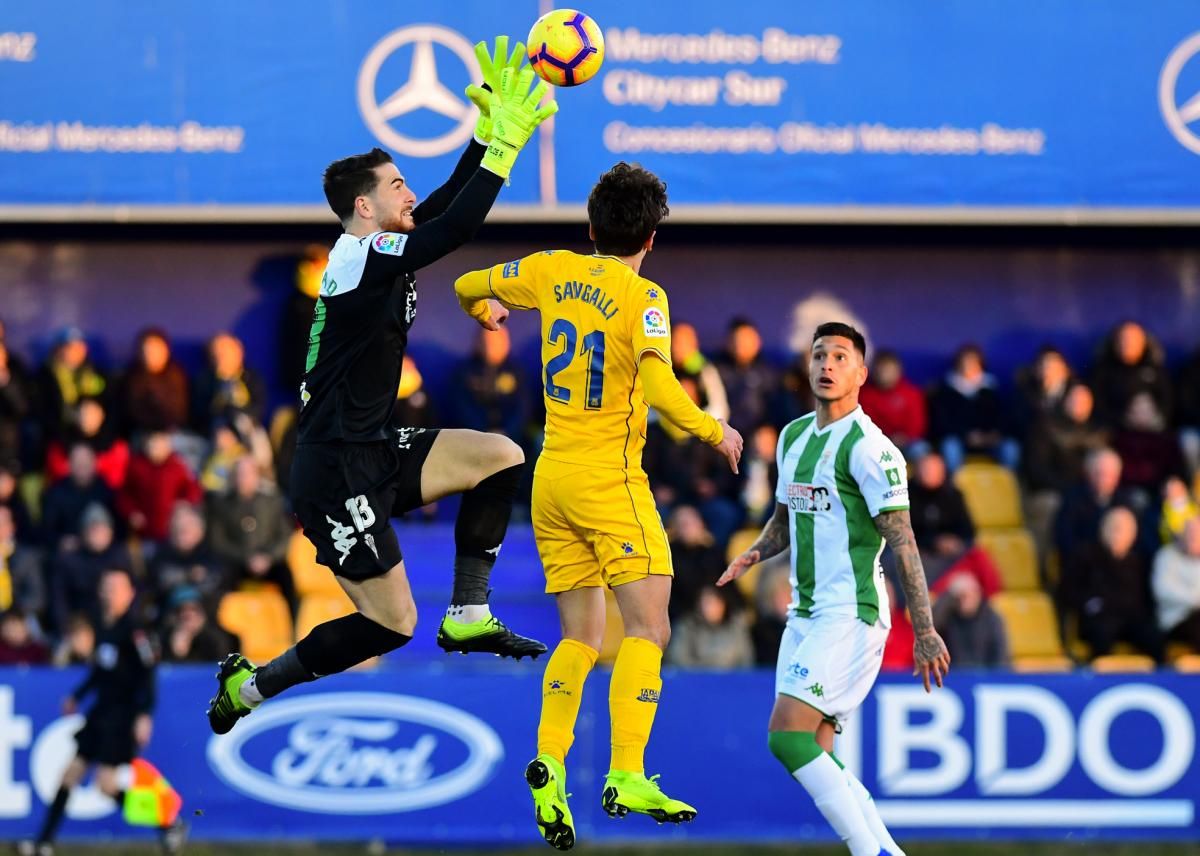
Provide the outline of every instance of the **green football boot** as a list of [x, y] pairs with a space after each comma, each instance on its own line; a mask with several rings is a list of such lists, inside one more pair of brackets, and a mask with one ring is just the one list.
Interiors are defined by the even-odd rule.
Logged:
[[445, 616], [437, 632], [437, 643], [445, 652], [476, 653], [491, 653], [501, 657], [510, 657], [519, 660], [526, 656], [535, 659], [547, 651], [547, 646], [538, 641], [521, 636], [513, 632], [501, 621], [493, 616], [472, 622], [461, 622]]
[[241, 685], [253, 675], [256, 669], [246, 658], [239, 654], [231, 653], [223, 660], [217, 673], [218, 687], [217, 693], [210, 701], [207, 714], [212, 731], [219, 735], [229, 732], [238, 719], [249, 714], [254, 709], [241, 700], [239, 690]]
[[569, 850], [574, 846], [575, 840], [573, 817], [567, 802], [569, 795], [565, 793], [565, 770], [563, 765], [551, 755], [542, 754], [529, 763], [524, 774], [535, 803], [535, 819], [546, 842], [558, 850]]
[[645, 814], [653, 818], [659, 823], [679, 823], [691, 821], [698, 813], [693, 806], [665, 795], [657, 784], [658, 775], [647, 778], [644, 774], [624, 771], [611, 771], [606, 778], [601, 804], [609, 817], [623, 817], [631, 812]]

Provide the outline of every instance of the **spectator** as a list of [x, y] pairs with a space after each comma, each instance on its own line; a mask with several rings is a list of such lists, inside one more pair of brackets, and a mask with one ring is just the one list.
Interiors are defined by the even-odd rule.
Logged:
[[1022, 439], [1026, 438], [1030, 430], [1044, 418], [1054, 416], [1061, 412], [1067, 395], [1073, 385], [1072, 371], [1064, 355], [1055, 347], [1047, 345], [1041, 348], [1032, 366], [1020, 373], [1017, 380], [1019, 399], [1019, 417]]
[[927, 406], [923, 392], [904, 376], [902, 364], [897, 354], [891, 351], [882, 350], [877, 352], [867, 382], [860, 390], [859, 402], [867, 416], [911, 459], [922, 457], [929, 449], [926, 437], [928, 426]]
[[697, 403], [707, 413], [717, 419], [729, 419], [729, 405], [719, 371], [700, 351], [697, 332], [691, 324], [680, 322], [672, 324], [671, 336], [672, 365], [677, 378], [689, 378], [694, 384], [698, 394]]
[[43, 618], [47, 604], [42, 557], [36, 549], [21, 544], [17, 539], [17, 531], [12, 510], [5, 506], [0, 506], [0, 610], [15, 609], [35, 620]]
[[98, 607], [98, 591], [100, 579], [104, 571], [111, 569], [131, 570], [132, 564], [130, 556], [125, 546], [116, 542], [112, 515], [102, 504], [94, 503], [87, 507], [82, 516], [80, 534], [77, 545], [65, 548], [53, 562], [50, 624], [58, 633], [64, 629], [69, 616], [76, 613], [92, 614]]
[[53, 666], [60, 667], [90, 664], [95, 646], [95, 629], [86, 615], [80, 613], [70, 616], [60, 642], [53, 655]]
[[47, 482], [53, 483], [68, 476], [70, 469], [67, 450], [78, 444], [87, 445], [95, 453], [97, 473], [112, 490], [119, 491], [126, 477], [130, 455], [128, 443], [118, 435], [100, 400], [88, 397], [80, 399], [72, 410], [72, 420], [61, 438], [51, 440], [48, 444], [45, 470]]
[[1141, 494], [1143, 503], [1148, 502], [1150, 497], [1157, 494], [1168, 477], [1184, 475], [1184, 467], [1177, 436], [1174, 432], [1168, 431], [1166, 420], [1149, 392], [1141, 391], [1132, 395], [1120, 429], [1115, 435], [1113, 446], [1122, 459], [1122, 485]]
[[164, 661], [171, 662], [210, 663], [218, 662], [230, 651], [237, 650], [240, 646], [238, 640], [210, 619], [200, 593], [190, 586], [183, 586], [174, 590], [167, 602], [168, 614], [163, 633], [165, 640]]
[[1138, 520], [1128, 508], [1117, 506], [1107, 510], [1101, 520], [1099, 540], [1085, 545], [1076, 552], [1065, 567], [1060, 583], [1059, 600], [1067, 614], [1077, 617], [1080, 638], [1089, 644], [1093, 657], [1109, 654], [1118, 641], [1127, 641], [1159, 662], [1163, 660], [1163, 642], [1158, 629], [1145, 562], [1133, 548], [1138, 536]]
[[666, 654], [667, 661], [676, 666], [721, 669], [734, 669], [748, 667], [754, 663], [754, 651], [749, 632], [736, 601], [737, 593], [736, 587], [731, 586], [720, 589], [710, 585], [700, 591], [695, 609], [676, 624]]
[[280, 381], [289, 393], [296, 394], [302, 381], [306, 366], [310, 331], [324, 273], [328, 263], [329, 248], [322, 244], [308, 244], [297, 262], [294, 280], [295, 288], [290, 294], [284, 308], [279, 335], [280, 369]]
[[809, 351], [805, 349], [795, 353], [792, 360], [783, 371], [780, 378], [780, 387], [773, 406], [771, 418], [775, 425], [782, 426], [813, 411], [816, 407], [809, 378]]
[[233, 489], [222, 497], [214, 497], [210, 503], [208, 516], [210, 544], [215, 555], [226, 564], [233, 578], [240, 582], [268, 582], [276, 585], [295, 613], [296, 603], [295, 589], [291, 573], [284, 560], [292, 530], [291, 524], [286, 518], [282, 499], [269, 483], [264, 483], [254, 460], [247, 456], [237, 462]]
[[214, 336], [210, 341], [208, 350], [209, 364], [196, 378], [193, 391], [192, 419], [196, 432], [208, 437], [214, 420], [226, 414], [229, 409], [246, 413], [256, 424], [262, 424], [265, 412], [265, 386], [259, 375], [245, 365], [244, 343], [230, 333], [222, 332]]
[[146, 432], [173, 432], [189, 426], [188, 379], [183, 369], [173, 358], [170, 344], [165, 331], [151, 327], [139, 334], [134, 358], [128, 368], [118, 391], [120, 421], [127, 434]]
[[172, 512], [177, 502], [196, 504], [204, 497], [199, 484], [178, 455], [172, 449], [170, 436], [164, 432], [152, 432], [145, 437], [143, 450], [134, 455], [131, 461], [127, 480], [117, 502], [119, 512], [128, 525], [131, 533], [156, 544], [165, 541]]
[[891, 628], [884, 646], [881, 669], [885, 671], [912, 673], [914, 665], [915, 632], [907, 609], [898, 595], [891, 578], [885, 577], [885, 584], [890, 606]]
[[943, 595], [934, 604], [933, 613], [935, 627], [944, 640], [956, 668], [997, 668], [1009, 665], [1009, 648], [1004, 622], [984, 598], [983, 591], [977, 579], [969, 573], [954, 573]]
[[[424, 380], [411, 356], [406, 353], [404, 357], [400, 384], [397, 393], [397, 400], [393, 410], [393, 424], [407, 427], [422, 428], [436, 428], [437, 420], [432, 401], [424, 385]], [[281, 475], [284, 469], [280, 467]]]
[[1180, 443], [1187, 465], [1189, 477], [1193, 477], [1200, 473], [1200, 348], [1198, 348], [1181, 369], [1175, 388], [1177, 392], [1176, 420], [1180, 430]]
[[1055, 540], [1061, 564], [1066, 565], [1084, 545], [1094, 543], [1098, 536], [1101, 518], [1110, 509], [1119, 505], [1132, 509], [1136, 507], [1134, 499], [1127, 491], [1119, 490], [1122, 466], [1121, 458], [1110, 448], [1091, 451], [1084, 460], [1084, 478], [1066, 493], [1055, 523]]
[[50, 651], [44, 643], [34, 637], [29, 624], [25, 617], [19, 610], [10, 609], [0, 614], [0, 666], [27, 665], [44, 665], [50, 661]]
[[750, 631], [755, 654], [755, 664], [762, 666], [774, 666], [778, 660], [780, 646], [787, 621], [790, 617], [793, 594], [790, 565], [785, 555], [782, 559], [765, 561], [759, 572], [755, 593], [756, 617]]
[[168, 540], [155, 554], [149, 564], [149, 579], [157, 603], [165, 604], [174, 590], [185, 586], [197, 592], [209, 609], [215, 609], [221, 597], [229, 588], [227, 576], [223, 563], [205, 544], [206, 522], [200, 510], [186, 503], [177, 503], [170, 519]]
[[258, 465], [262, 475], [269, 480], [273, 480], [274, 462], [270, 439], [262, 427], [254, 423], [245, 413], [233, 411], [217, 419], [214, 425], [212, 450], [202, 469], [199, 483], [206, 493], [217, 494], [226, 492], [231, 483], [234, 466], [238, 460], [247, 455], [251, 455]]
[[1200, 501], [1190, 493], [1186, 484], [1179, 477], [1172, 477], [1167, 480], [1163, 488], [1163, 503], [1160, 516], [1160, 534], [1162, 543], [1168, 544], [1182, 534], [1185, 526], [1193, 517], [1200, 517]]
[[772, 401], [779, 387], [779, 373], [763, 358], [761, 336], [752, 322], [740, 316], [730, 321], [725, 351], [716, 363], [726, 393], [729, 408], [743, 433], [747, 433], [770, 421]]
[[772, 425], [762, 425], [755, 431], [740, 463], [741, 479], [740, 501], [746, 511], [747, 522], [754, 525], [763, 524], [774, 513], [777, 502], [776, 489], [778, 478], [776, 452], [779, 433]]
[[28, 377], [10, 355], [6, 343], [0, 338], [0, 464], [14, 465], [21, 461], [22, 422], [30, 414], [33, 403], [33, 389]]
[[679, 505], [670, 515], [667, 528], [675, 576], [672, 585], [669, 609], [672, 620], [694, 610], [699, 591], [713, 583], [725, 568], [724, 556], [697, 510], [690, 505]]
[[60, 331], [56, 337], [52, 351], [42, 369], [37, 383], [41, 406], [41, 424], [48, 438], [63, 438], [68, 433], [73, 421], [73, 409], [84, 397], [103, 398], [109, 394], [107, 378], [91, 362], [87, 343], [82, 331], [73, 326]]
[[0, 463], [0, 507], [8, 508], [12, 514], [18, 542], [32, 545], [40, 542], [41, 538], [36, 525], [19, 490], [18, 471], [16, 463]]
[[[650, 476], [656, 500], [664, 516], [676, 505], [687, 504], [697, 507], [716, 543], [724, 544], [743, 522], [745, 515], [739, 500], [740, 478], [731, 472], [724, 460], [709, 446], [696, 438], [680, 432], [663, 419], [648, 425], [646, 445], [643, 451], [643, 467]], [[680, 385], [693, 397], [696, 392], [694, 384], [685, 379]]]
[[1027, 489], [1026, 505], [1028, 526], [1034, 539], [1040, 561], [1044, 562], [1052, 546], [1054, 521], [1061, 506], [1064, 493], [1083, 479], [1084, 462], [1088, 454], [1106, 446], [1109, 433], [1092, 419], [1093, 396], [1089, 387], [1078, 383], [1071, 386], [1064, 399], [1060, 410], [1042, 413], [1029, 431], [1023, 461], [1024, 482]]
[[86, 444], [77, 444], [71, 448], [68, 459], [69, 473], [68, 477], [50, 486], [44, 493], [42, 504], [42, 518], [41, 522], [44, 542], [48, 551], [52, 553], [64, 546], [73, 546], [80, 531], [84, 509], [92, 505], [98, 505], [110, 512], [115, 508], [115, 497], [110, 487], [96, 474], [96, 453]]
[[1094, 371], [1092, 387], [1096, 394], [1096, 410], [1099, 421], [1111, 429], [1119, 428], [1136, 393], [1147, 392], [1161, 414], [1170, 417], [1172, 401], [1170, 379], [1165, 366], [1165, 359], [1161, 346], [1151, 338], [1138, 322], [1126, 321], [1119, 325], [1106, 340]]
[[523, 436], [528, 414], [527, 394], [522, 374], [516, 362], [511, 356], [511, 342], [507, 327], [494, 331], [480, 330], [474, 354], [458, 368], [454, 384], [455, 396], [454, 407], [459, 425], [465, 428], [486, 432], [498, 432], [517, 439]]
[[1152, 575], [1152, 587], [1158, 610], [1158, 626], [1168, 639], [1186, 644], [1194, 651], [1200, 652], [1200, 515], [1187, 521], [1180, 535], [1175, 541], [1160, 548], [1154, 559]]
[[994, 377], [986, 372], [983, 353], [977, 345], [965, 345], [956, 354], [952, 370], [933, 392], [929, 404], [931, 434], [938, 446], [950, 472], [957, 472], [969, 454], [985, 454], [994, 458], [1007, 468], [1015, 470], [1019, 461], [1019, 443], [1007, 434], [1008, 423]]

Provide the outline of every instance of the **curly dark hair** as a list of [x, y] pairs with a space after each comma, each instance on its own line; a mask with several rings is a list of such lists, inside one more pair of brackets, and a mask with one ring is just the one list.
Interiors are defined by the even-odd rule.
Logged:
[[588, 216], [593, 231], [596, 251], [602, 254], [621, 256], [633, 256], [641, 250], [660, 222], [669, 215], [666, 184], [654, 174], [638, 165], [621, 161], [602, 175], [590, 193], [587, 206]]
[[330, 207], [343, 223], [348, 222], [354, 213], [355, 200], [360, 196], [370, 193], [378, 183], [378, 178], [373, 169], [383, 164], [393, 162], [392, 156], [381, 148], [375, 147], [370, 152], [351, 156], [333, 162], [325, 170], [323, 176], [323, 189]]

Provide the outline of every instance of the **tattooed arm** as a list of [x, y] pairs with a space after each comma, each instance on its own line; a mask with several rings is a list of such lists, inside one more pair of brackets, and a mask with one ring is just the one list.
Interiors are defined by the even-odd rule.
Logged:
[[943, 641], [935, 629], [925, 575], [911, 526], [909, 510], [903, 509], [882, 512], [874, 518], [876, 529], [893, 551], [901, 584], [904, 591], [915, 635], [914, 654], [914, 675], [921, 674], [927, 692], [931, 690], [930, 676], [941, 688], [944, 676], [949, 670], [950, 656]]
[[732, 561], [727, 569], [717, 582], [717, 586], [723, 586], [737, 578], [759, 562], [777, 555], [790, 546], [789, 511], [784, 503], [777, 503], [775, 511], [758, 538], [751, 547]]

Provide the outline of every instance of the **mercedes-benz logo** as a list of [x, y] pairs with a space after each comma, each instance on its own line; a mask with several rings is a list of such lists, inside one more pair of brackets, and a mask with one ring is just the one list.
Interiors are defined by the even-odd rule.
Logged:
[[1182, 70], [1200, 51], [1200, 33], [1195, 33], [1178, 45], [1169, 56], [1161, 72], [1159, 82], [1159, 104], [1166, 125], [1178, 142], [1194, 153], [1200, 155], [1200, 135], [1193, 126], [1200, 120], [1200, 92], [1184, 93], [1186, 99], [1181, 102], [1177, 84]]
[[[449, 49], [463, 62], [472, 81], [480, 82], [472, 46], [458, 33], [438, 25], [418, 25], [396, 29], [373, 46], [364, 60], [357, 79], [357, 94], [359, 109], [367, 126], [380, 142], [398, 153], [419, 157], [432, 157], [447, 153], [463, 145], [471, 135], [475, 120], [474, 106], [440, 82], [434, 50], [435, 43]], [[397, 131], [391, 121], [420, 109], [426, 109], [456, 121], [457, 125], [448, 133], [432, 138], [413, 138]], [[407, 82], [384, 99], [376, 99], [376, 79], [382, 65], [395, 51], [410, 43], [414, 44], [411, 66]]]

